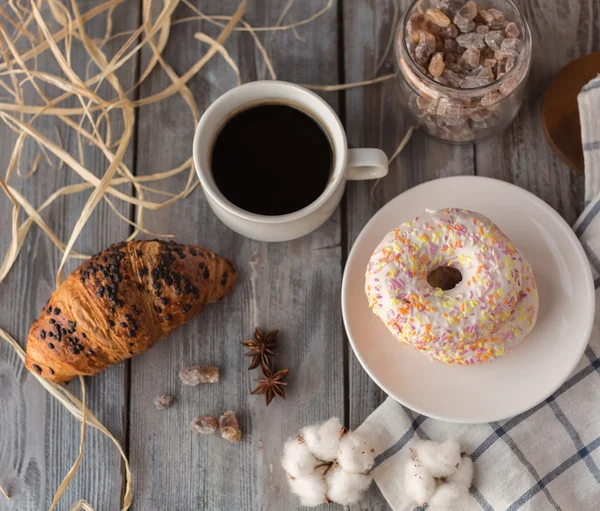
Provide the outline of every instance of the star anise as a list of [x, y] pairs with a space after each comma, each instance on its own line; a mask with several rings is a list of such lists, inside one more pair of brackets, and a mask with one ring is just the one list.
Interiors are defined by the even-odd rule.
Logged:
[[261, 365], [264, 372], [271, 369], [271, 363], [269, 357], [275, 355], [275, 350], [277, 342], [277, 338], [278, 330], [269, 331], [265, 336], [260, 329], [256, 328], [254, 334], [254, 339], [244, 341], [240, 343], [249, 349], [245, 356], [253, 357], [249, 369], [249, 370], [253, 369]]
[[290, 369], [284, 369], [276, 372], [269, 369], [263, 370], [264, 378], [258, 380], [258, 385], [252, 392], [253, 395], [260, 394], [265, 394], [266, 404], [269, 405], [272, 400], [276, 395], [285, 400], [286, 396], [284, 387], [288, 385], [283, 379], [288, 375]]

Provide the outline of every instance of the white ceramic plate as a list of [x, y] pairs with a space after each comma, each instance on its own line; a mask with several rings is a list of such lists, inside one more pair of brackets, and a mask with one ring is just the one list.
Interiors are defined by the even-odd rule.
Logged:
[[[410, 189], [388, 203], [367, 224], [353, 246], [345, 269], [342, 290], [342, 303], [344, 323], [354, 352], [369, 375], [382, 389], [399, 402], [417, 412], [446, 421], [466, 423], [482, 423], [505, 419], [526, 411], [551, 395], [567, 378], [580, 360], [591, 334], [595, 308], [593, 280], [585, 253], [569, 225], [547, 204], [532, 194], [514, 185], [483, 177], [462, 176], [435, 180]], [[539, 290], [540, 308], [536, 327], [515, 351], [490, 362], [471, 366], [453, 366], [432, 362], [415, 350], [398, 342], [379, 319], [369, 309], [364, 291], [365, 271], [370, 256], [385, 234], [398, 225], [417, 216], [426, 209], [440, 209], [446, 207], [459, 207], [473, 210], [490, 217], [524, 254], [532, 266]]]

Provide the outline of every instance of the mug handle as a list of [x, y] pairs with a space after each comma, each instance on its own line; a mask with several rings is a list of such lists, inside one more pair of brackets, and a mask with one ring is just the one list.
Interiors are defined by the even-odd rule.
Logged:
[[359, 149], [348, 149], [348, 159], [346, 173], [347, 180], [362, 180], [382, 178], [388, 174], [388, 159], [385, 153], [381, 149], [367, 148]]

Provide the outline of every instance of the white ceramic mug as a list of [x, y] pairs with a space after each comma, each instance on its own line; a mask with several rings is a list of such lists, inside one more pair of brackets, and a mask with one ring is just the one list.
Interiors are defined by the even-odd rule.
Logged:
[[[245, 84], [227, 92], [213, 103], [205, 112], [197, 127], [194, 139], [193, 155], [196, 169], [207, 200], [214, 213], [231, 229], [249, 238], [264, 241], [285, 241], [301, 237], [313, 231], [325, 222], [335, 210], [343, 195], [346, 180], [360, 180], [380, 178], [388, 173], [388, 159], [383, 151], [376, 149], [348, 149], [345, 131], [336, 113], [323, 99], [301, 86], [281, 81], [258, 81]], [[265, 104], [270, 102], [285, 103], [303, 110], [320, 123], [328, 135], [333, 153], [333, 166], [330, 181], [320, 196], [308, 206], [293, 213], [276, 216], [260, 215], [243, 210], [226, 199], [217, 187], [211, 171], [211, 156], [213, 143], [226, 121], [236, 114], [252, 105]]]

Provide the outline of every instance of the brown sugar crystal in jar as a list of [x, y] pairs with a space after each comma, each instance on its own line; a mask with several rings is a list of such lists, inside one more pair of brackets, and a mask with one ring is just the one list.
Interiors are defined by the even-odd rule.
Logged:
[[473, 142], [500, 133], [510, 124], [517, 114], [524, 98], [524, 90], [531, 64], [531, 35], [525, 19], [511, 0], [488, 0], [480, 2], [459, 0], [416, 0], [407, 11], [398, 28], [396, 44], [396, 53], [399, 70], [397, 81], [407, 111], [417, 125], [432, 137], [451, 143]]

